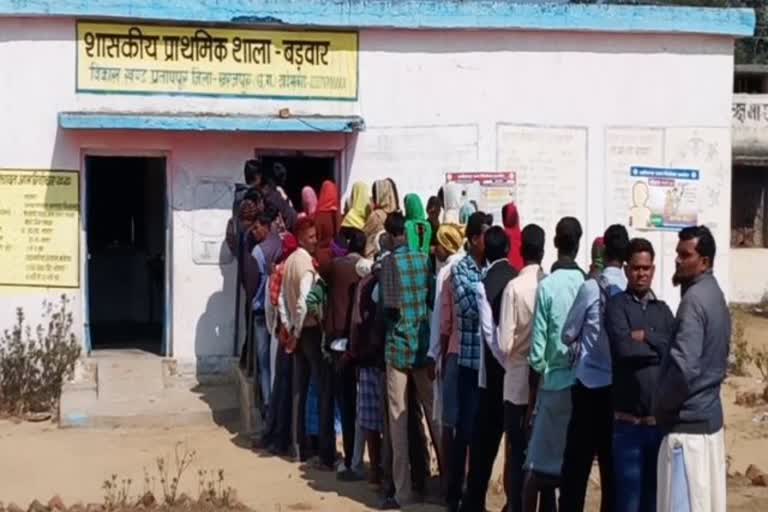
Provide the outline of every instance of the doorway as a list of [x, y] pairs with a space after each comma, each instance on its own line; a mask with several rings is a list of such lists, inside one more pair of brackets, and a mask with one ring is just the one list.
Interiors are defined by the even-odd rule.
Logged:
[[284, 189], [288, 197], [298, 212], [302, 211], [301, 191], [305, 185], [312, 187], [318, 196], [322, 183], [326, 180], [336, 182], [336, 159], [334, 155], [328, 153], [318, 154], [305, 154], [297, 152], [285, 153], [269, 153], [265, 152], [256, 154], [262, 162], [264, 169], [271, 169], [275, 162], [283, 164], [287, 170], [287, 179]]
[[166, 197], [166, 159], [162, 157], [137, 157], [85, 156], [86, 184], [87, 275], [88, 289], [87, 310], [91, 349], [127, 349], [160, 355], [164, 353], [166, 283]]

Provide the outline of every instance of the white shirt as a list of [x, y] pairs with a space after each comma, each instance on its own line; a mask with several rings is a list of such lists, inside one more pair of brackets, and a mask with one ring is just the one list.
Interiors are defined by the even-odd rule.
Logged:
[[300, 284], [300, 288], [296, 311], [292, 313], [287, 306], [285, 295], [285, 282], [279, 296], [279, 302], [278, 306], [281, 320], [285, 329], [297, 339], [300, 337], [306, 316], [307, 312], [307, 306], [306, 301], [307, 297], [315, 283], [317, 276], [315, 273], [306, 273], [301, 279]]
[[428, 357], [434, 360], [439, 368], [442, 358], [442, 348], [440, 342], [441, 305], [440, 301], [444, 282], [450, 275], [452, 268], [466, 255], [464, 250], [460, 249], [458, 252], [448, 257], [436, 277], [434, 303], [430, 323], [430, 341], [428, 353]]
[[[490, 303], [487, 299], [484, 282], [477, 283], [475, 289], [478, 308], [480, 328], [481, 340], [483, 339], [503, 368], [504, 364], [498, 351], [498, 327], [494, 322], [492, 309]], [[481, 349], [478, 376], [478, 383], [481, 388], [486, 389], [486, 372], [485, 351]], [[487, 273], [496, 264], [508, 260], [502, 259], [494, 262], [485, 269], [484, 273]]]
[[[476, 284], [475, 292], [479, 310], [479, 317], [481, 337], [493, 352], [495, 346], [498, 346], [498, 330], [493, 320], [492, 310], [489, 302], [486, 296], [484, 284], [481, 282]], [[478, 375], [478, 383], [481, 388], [486, 389], [486, 373], [485, 350], [480, 349], [480, 361]], [[498, 358], [494, 352], [494, 356]]]
[[490, 348], [505, 369], [504, 390], [504, 400], [517, 405], [524, 405], [528, 404], [529, 386], [529, 367], [528, 358], [532, 335], [536, 294], [539, 283], [545, 275], [539, 265], [528, 265], [522, 269], [519, 275], [508, 284], [503, 292], [498, 333], [496, 340], [497, 346]]

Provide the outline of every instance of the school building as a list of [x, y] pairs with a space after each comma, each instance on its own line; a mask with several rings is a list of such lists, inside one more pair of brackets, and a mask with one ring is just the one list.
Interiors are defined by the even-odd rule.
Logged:
[[731, 300], [740, 303], [758, 303], [768, 301], [768, 276], [761, 270], [768, 266], [768, 235], [767, 200], [768, 188], [768, 65], [738, 65], [735, 71], [732, 123], [733, 164], [732, 168], [731, 259]]
[[[734, 38], [753, 35], [755, 20], [752, 10], [523, 3], [478, 0], [326, 1], [322, 0], [158, 1], [0, 0], [0, 329], [11, 326], [16, 305], [36, 322], [43, 300], [66, 294], [73, 300], [76, 334], [86, 349], [133, 348], [167, 356], [201, 374], [228, 371], [234, 352], [235, 266], [223, 239], [235, 183], [242, 181], [243, 161], [255, 157], [286, 164], [294, 204], [301, 186], [333, 178], [346, 193], [354, 181], [392, 177], [404, 193], [433, 196], [450, 175], [473, 181], [467, 173], [504, 174], [506, 180], [475, 183], [481, 207], [496, 208], [501, 200], [516, 200], [523, 223], [541, 223], [551, 241], [556, 221], [565, 214], [579, 217], [586, 231], [579, 262], [587, 266], [589, 242], [612, 223], [631, 224], [632, 234], [648, 237], [658, 250], [656, 292], [676, 306], [680, 291], [671, 286], [677, 229], [692, 222], [711, 226], [720, 246], [715, 270], [724, 289], [740, 297], [735, 251], [731, 251], [731, 143]], [[556, 257], [551, 242], [547, 248], [547, 266]]]

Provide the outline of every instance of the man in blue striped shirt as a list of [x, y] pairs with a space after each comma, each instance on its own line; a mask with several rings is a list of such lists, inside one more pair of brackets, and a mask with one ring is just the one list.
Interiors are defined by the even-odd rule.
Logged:
[[449, 510], [459, 510], [463, 488], [468, 448], [472, 438], [472, 429], [479, 405], [479, 375], [481, 344], [479, 307], [476, 292], [477, 285], [481, 283], [485, 261], [484, 234], [492, 222], [491, 217], [482, 212], [474, 212], [467, 222], [466, 235], [469, 246], [468, 254], [453, 269], [451, 277], [454, 290], [454, 301], [458, 320], [460, 337], [458, 367], [458, 411], [454, 441], [451, 458], [447, 463], [449, 473], [447, 481], [449, 482], [446, 498]]

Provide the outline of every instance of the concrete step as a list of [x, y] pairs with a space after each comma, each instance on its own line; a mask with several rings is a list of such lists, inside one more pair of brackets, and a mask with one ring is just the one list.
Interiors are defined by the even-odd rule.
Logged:
[[92, 370], [80, 374], [92, 377], [65, 384], [61, 398], [59, 422], [61, 427], [101, 428], [168, 427], [196, 425], [213, 425], [236, 426], [240, 413], [237, 386], [232, 382], [221, 381], [214, 384], [200, 384], [189, 379], [175, 378], [166, 371], [168, 361], [158, 357], [135, 357], [131, 355], [99, 354], [95, 357], [87, 358], [83, 364]]

